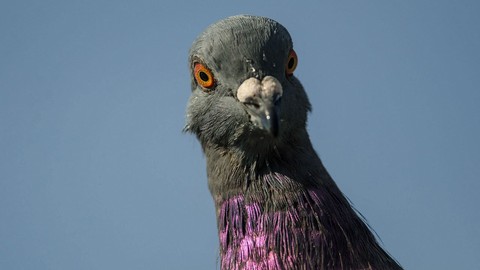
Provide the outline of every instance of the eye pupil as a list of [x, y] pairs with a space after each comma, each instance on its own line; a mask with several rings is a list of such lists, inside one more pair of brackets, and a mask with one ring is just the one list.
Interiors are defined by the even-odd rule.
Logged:
[[294, 57], [291, 57], [288, 63], [288, 65], [287, 65], [289, 69], [292, 69], [294, 67], [295, 61]]
[[209, 80], [209, 76], [204, 72], [202, 70], [200, 73], [199, 71], [199, 76], [201, 80], [206, 82], [207, 81]]

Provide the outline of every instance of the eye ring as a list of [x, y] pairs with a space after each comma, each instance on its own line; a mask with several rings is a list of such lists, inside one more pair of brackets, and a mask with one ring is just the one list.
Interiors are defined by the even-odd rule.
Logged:
[[195, 63], [194, 66], [194, 77], [197, 83], [202, 87], [206, 89], [209, 89], [214, 87], [215, 83], [214, 77], [212, 72], [204, 65], [200, 63]]
[[298, 62], [298, 58], [296, 52], [292, 49], [291, 48], [285, 67], [285, 71], [287, 76], [291, 76], [295, 70], [297, 66]]

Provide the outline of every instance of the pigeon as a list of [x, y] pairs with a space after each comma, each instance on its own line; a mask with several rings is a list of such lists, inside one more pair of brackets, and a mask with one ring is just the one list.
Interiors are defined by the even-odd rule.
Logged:
[[223, 19], [211, 25], [195, 39], [189, 52], [189, 66], [191, 74], [191, 94], [187, 107], [185, 131], [195, 134], [199, 141], [206, 159], [208, 186], [215, 204], [219, 241], [219, 266], [223, 270], [252, 269], [402, 269], [398, 262], [383, 249], [361, 215], [351, 206], [350, 202], [342, 193], [323, 165], [313, 147], [306, 129], [307, 116], [312, 108], [303, 86], [294, 74], [299, 60], [293, 48], [291, 36], [284, 26], [270, 18], [248, 15], [238, 15]]

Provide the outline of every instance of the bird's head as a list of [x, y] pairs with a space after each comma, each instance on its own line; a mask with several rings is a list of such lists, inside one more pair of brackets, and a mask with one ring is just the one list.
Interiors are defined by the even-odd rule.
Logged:
[[192, 94], [187, 107], [187, 122], [185, 130], [196, 134], [204, 146], [209, 145], [224, 147], [247, 147], [251, 149], [258, 149], [280, 144], [297, 133], [305, 132], [305, 127], [310, 104], [302, 86], [293, 74], [297, 65], [298, 59], [293, 47], [291, 38], [287, 30], [276, 21], [263, 17], [241, 15], [227, 18], [211, 25], [195, 40], [190, 50], [189, 63], [191, 74]]

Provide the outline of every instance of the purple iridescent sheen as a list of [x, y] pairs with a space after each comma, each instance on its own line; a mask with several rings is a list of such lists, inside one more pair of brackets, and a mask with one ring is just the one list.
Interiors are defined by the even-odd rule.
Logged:
[[[234, 196], [222, 202], [218, 212], [218, 223], [221, 254], [221, 269], [243, 269], [247, 270], [262, 269], [322, 269], [326, 261], [328, 269], [342, 269], [355, 262], [359, 268], [367, 269], [371, 266], [366, 258], [357, 258], [356, 249], [361, 248], [361, 245], [351, 244], [348, 233], [350, 224], [354, 227], [358, 221], [349, 211], [343, 212], [343, 207], [336, 208], [332, 202], [338, 202], [328, 191], [317, 188], [312, 188], [301, 191], [289, 200], [294, 200], [286, 209], [278, 211], [269, 211], [263, 208], [262, 204], [255, 201], [247, 201], [243, 195]], [[280, 181], [288, 181], [287, 176], [278, 175], [274, 177]], [[345, 232], [340, 238], [333, 234], [339, 231]], [[365, 265], [357, 264], [365, 260]]]

